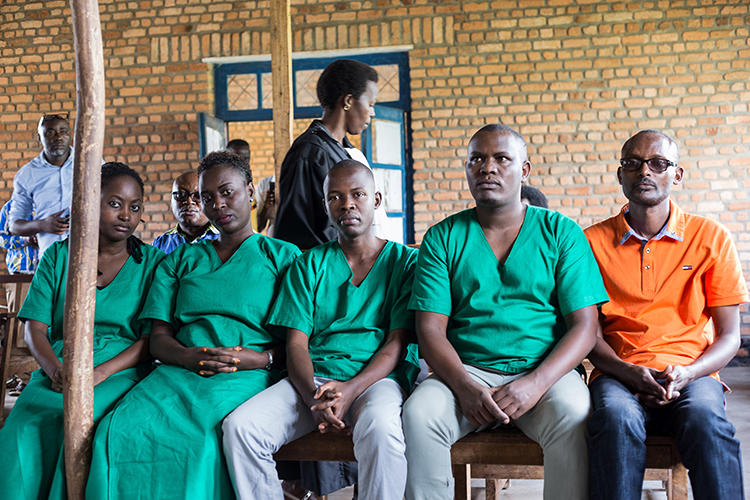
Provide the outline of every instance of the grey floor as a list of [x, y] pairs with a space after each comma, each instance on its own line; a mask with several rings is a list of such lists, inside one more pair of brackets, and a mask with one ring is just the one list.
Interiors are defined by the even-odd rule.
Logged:
[[[746, 498], [750, 498], [750, 417], [750, 367], [726, 367], [721, 373], [722, 380], [733, 390], [727, 396], [727, 411], [729, 418], [736, 428], [738, 438], [740, 439], [743, 457], [744, 482], [746, 494]], [[517, 500], [542, 499], [543, 484], [542, 480], [511, 480], [510, 487], [502, 492], [501, 498]], [[667, 500], [667, 495], [659, 481], [645, 481], [642, 499], [651, 499]], [[484, 480], [476, 479], [472, 481], [472, 500], [485, 500]], [[351, 487], [329, 495], [328, 500], [352, 500], [352, 494]]]
[[[721, 373], [722, 380], [733, 389], [727, 396], [727, 411], [730, 419], [735, 426], [742, 445], [745, 490], [746, 497], [750, 498], [750, 417], [750, 367], [746, 366], [724, 368]], [[541, 499], [543, 484], [541, 480], [515, 480], [511, 480], [510, 487], [502, 492], [501, 497], [509, 499], [522, 500]], [[643, 499], [667, 499], [666, 493], [662, 488], [660, 482], [652, 481], [647, 481], [644, 485]], [[480, 479], [472, 482], [473, 500], [481, 500], [485, 499], [484, 488], [484, 481]], [[352, 500], [352, 489], [348, 488], [330, 495], [327, 500]], [[5, 406], [7, 410], [15, 402], [15, 398], [6, 396]]]

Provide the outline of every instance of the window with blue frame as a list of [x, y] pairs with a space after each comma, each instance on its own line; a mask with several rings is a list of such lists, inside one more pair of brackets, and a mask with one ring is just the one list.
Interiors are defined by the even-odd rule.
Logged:
[[[270, 61], [259, 61], [221, 64], [216, 66], [214, 72], [216, 116], [225, 121], [241, 121], [272, 120], [272, 110], [271, 65]], [[379, 80], [378, 104], [395, 107], [407, 111], [409, 110], [409, 91], [408, 54], [404, 52], [343, 56], [369, 64], [378, 72]], [[320, 74], [327, 65], [340, 57], [293, 59], [292, 80], [294, 91], [294, 118], [315, 118], [321, 116], [322, 110], [318, 104], [315, 87]]]

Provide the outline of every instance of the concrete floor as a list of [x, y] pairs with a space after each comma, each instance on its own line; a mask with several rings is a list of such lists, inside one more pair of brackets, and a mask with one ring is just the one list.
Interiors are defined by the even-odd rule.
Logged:
[[[723, 381], [732, 388], [732, 393], [727, 394], [727, 411], [729, 418], [736, 428], [738, 437], [741, 442], [743, 458], [744, 481], [746, 493], [746, 497], [750, 498], [750, 417], [750, 365], [725, 368], [721, 373]], [[541, 499], [543, 484], [542, 480], [512, 480], [510, 487], [502, 492], [501, 497], [505, 499], [522, 500]], [[662, 488], [660, 482], [652, 481], [647, 481], [644, 485], [643, 499], [667, 499], [666, 493]], [[485, 500], [484, 487], [484, 481], [480, 479], [472, 482], [473, 489], [472, 500]], [[352, 488], [348, 488], [327, 496], [329, 500], [352, 500]], [[16, 399], [6, 396], [5, 406], [7, 412]]]

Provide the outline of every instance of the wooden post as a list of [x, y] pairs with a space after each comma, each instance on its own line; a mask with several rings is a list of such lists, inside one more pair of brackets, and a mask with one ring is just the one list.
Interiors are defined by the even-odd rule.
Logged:
[[76, 115], [73, 189], [64, 322], [64, 351], [63, 358], [64, 382], [63, 386], [65, 439], [64, 450], [68, 498], [73, 500], [83, 499], [90, 465], [93, 428], [93, 357], [92, 353], [98, 244], [101, 164], [105, 116], [105, 97], [103, 55], [98, 0], [70, 0], [76, 65], [77, 110]]
[[278, 207], [280, 201], [278, 191], [281, 164], [292, 142], [293, 126], [293, 109], [292, 64], [291, 60], [292, 46], [290, 7], [290, 0], [271, 0], [271, 53], [274, 135], [274, 157], [276, 181], [276, 203]]

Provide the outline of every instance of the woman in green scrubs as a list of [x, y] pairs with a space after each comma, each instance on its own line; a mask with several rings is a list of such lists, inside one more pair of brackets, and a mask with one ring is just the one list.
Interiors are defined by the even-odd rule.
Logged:
[[221, 423], [224, 417], [247, 399], [279, 380], [280, 372], [272, 365], [277, 339], [266, 328], [265, 321], [283, 273], [299, 252], [294, 245], [254, 233], [250, 221], [250, 209], [253, 193], [251, 171], [239, 156], [217, 151], [205, 157], [199, 167], [200, 189], [206, 215], [220, 232], [219, 239], [181, 246], [166, 258], [158, 270], [141, 317], [151, 321], [151, 353], [163, 363], [136, 387], [102, 422], [95, 437], [95, 452], [86, 495], [93, 499], [128, 499], [139, 498], [220, 500], [235, 497], [221, 450]]
[[[54, 244], [46, 251], [32, 282], [28, 294], [18, 315], [25, 323], [25, 339], [41, 369], [34, 372], [28, 385], [21, 394], [0, 433], [0, 496], [4, 499], [66, 499], [66, 489], [63, 456], [63, 411], [62, 384], [63, 320], [69, 246], [66, 240]], [[93, 346], [94, 378], [94, 422], [98, 421], [144, 374], [142, 361], [148, 360], [148, 336], [142, 336], [144, 328], [138, 317], [153, 277], [153, 272], [164, 256], [160, 250], [144, 244], [133, 234], [142, 216], [143, 184], [137, 173], [122, 163], [107, 163], [102, 166], [98, 258], [98, 269]]]

